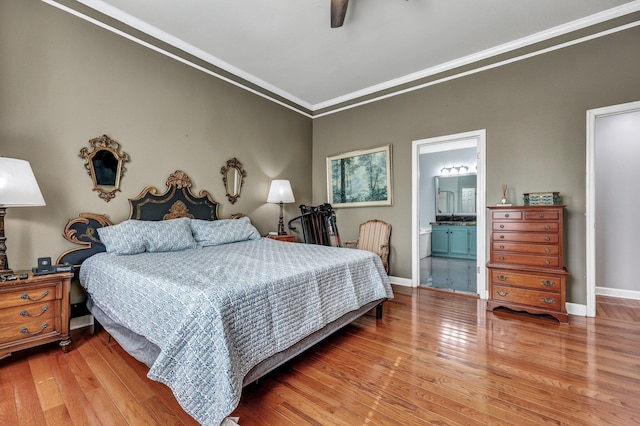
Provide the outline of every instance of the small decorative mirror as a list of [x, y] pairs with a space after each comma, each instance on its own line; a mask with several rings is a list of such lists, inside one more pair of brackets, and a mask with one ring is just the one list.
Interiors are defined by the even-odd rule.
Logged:
[[241, 188], [243, 184], [243, 180], [247, 173], [243, 170], [241, 162], [235, 157], [227, 161], [226, 166], [222, 167], [220, 172], [223, 176], [223, 182], [226, 192], [227, 197], [231, 204], [234, 204], [240, 196]]
[[129, 155], [125, 152], [121, 151], [121, 147], [119, 143], [105, 135], [89, 140], [90, 149], [85, 148], [81, 148], [79, 156], [86, 160], [85, 167], [93, 182], [94, 189], [92, 190], [99, 192], [99, 197], [108, 202], [115, 197], [115, 193], [120, 191], [120, 182], [126, 170], [124, 163], [129, 162]]

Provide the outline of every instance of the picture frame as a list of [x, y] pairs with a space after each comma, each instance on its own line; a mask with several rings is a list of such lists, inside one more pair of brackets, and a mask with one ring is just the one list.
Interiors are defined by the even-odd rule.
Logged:
[[349, 207], [382, 206], [392, 205], [392, 155], [391, 144], [369, 149], [353, 151], [327, 157], [326, 161], [327, 169], [327, 184], [328, 202], [334, 207]]

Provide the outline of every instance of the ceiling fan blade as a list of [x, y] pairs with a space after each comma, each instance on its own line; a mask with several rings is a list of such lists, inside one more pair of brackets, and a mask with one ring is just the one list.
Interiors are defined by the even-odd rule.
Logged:
[[331, 0], [331, 28], [336, 28], [342, 26], [344, 21], [347, 9], [348, 4], [348, 0]]

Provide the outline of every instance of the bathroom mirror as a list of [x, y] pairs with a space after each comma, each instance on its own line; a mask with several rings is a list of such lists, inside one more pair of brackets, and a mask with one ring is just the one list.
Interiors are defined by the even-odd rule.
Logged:
[[223, 182], [226, 192], [227, 197], [230, 203], [234, 204], [240, 196], [241, 189], [246, 173], [242, 167], [242, 163], [235, 157], [227, 161], [226, 166], [223, 166], [220, 171], [223, 176]]
[[477, 177], [475, 172], [470, 174], [463, 174], [444, 176], [435, 176], [436, 198], [436, 215], [476, 215], [476, 197]]
[[130, 161], [127, 153], [122, 151], [119, 143], [105, 135], [89, 140], [90, 149], [85, 147], [80, 150], [79, 156], [85, 160], [85, 167], [93, 182], [93, 190], [99, 192], [99, 197], [108, 202], [115, 197], [116, 192], [120, 191], [120, 182], [126, 170], [124, 164]]

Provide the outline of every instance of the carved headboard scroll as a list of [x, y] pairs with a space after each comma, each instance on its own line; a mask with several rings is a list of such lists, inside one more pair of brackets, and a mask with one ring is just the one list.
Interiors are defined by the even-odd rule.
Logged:
[[203, 190], [196, 196], [191, 191], [192, 181], [182, 170], [178, 170], [169, 176], [166, 183], [167, 189], [163, 194], [158, 194], [158, 190], [152, 186], [146, 187], [136, 198], [130, 199], [130, 219], [158, 221], [182, 217], [186, 217], [207, 220], [217, 220], [217, 204], [209, 192]]

